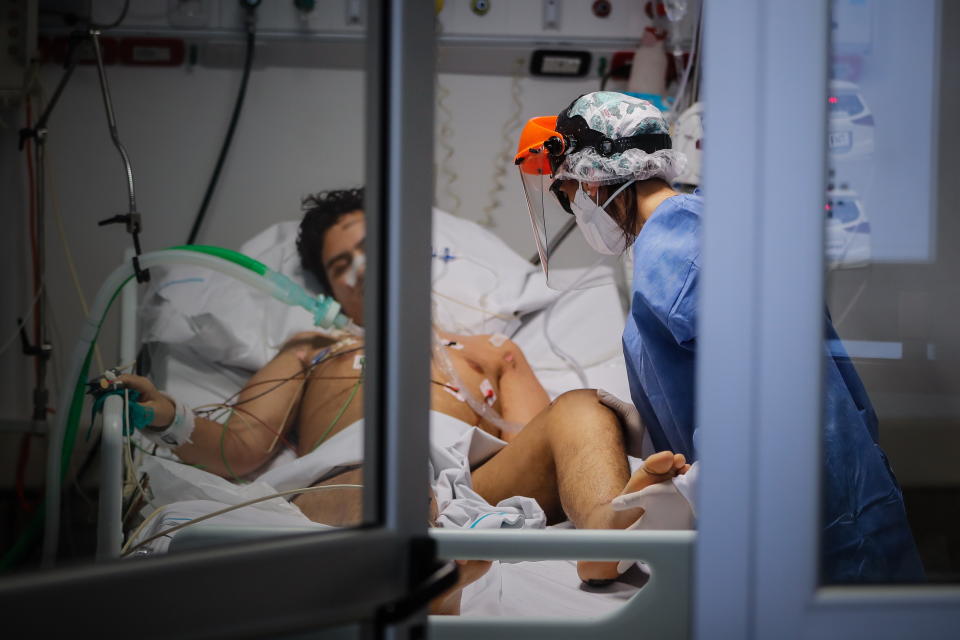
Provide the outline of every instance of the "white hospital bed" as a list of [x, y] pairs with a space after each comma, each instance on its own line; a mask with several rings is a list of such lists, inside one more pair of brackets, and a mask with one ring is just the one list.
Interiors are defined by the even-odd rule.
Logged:
[[[591, 387], [602, 387], [624, 398], [629, 396], [620, 344], [624, 313], [617, 287], [609, 286], [561, 295], [543, 286], [541, 271], [512, 251], [493, 234], [471, 222], [434, 211], [434, 319], [442, 328], [459, 333], [507, 333], [520, 345], [551, 397], [584, 385], [568, 360], [577, 362]], [[472, 531], [431, 530], [443, 557], [522, 559], [541, 562], [497, 562], [488, 574], [464, 591], [463, 616], [565, 615], [607, 615], [610, 622], [636, 619], [642, 611], [672, 620], [653, 623], [653, 627], [676, 630], [679, 620], [685, 626], [687, 602], [676, 594], [688, 595], [689, 561], [693, 532], [578, 532], [575, 539], [560, 531], [549, 531], [550, 543], [538, 542], [544, 532], [518, 531]], [[312, 328], [305, 311], [283, 305], [216, 274], [175, 268], [156, 276], [141, 306], [141, 342], [152, 345], [151, 375], [160, 386], [192, 407], [223, 399], [237, 390], [250, 375], [268, 361], [282, 341], [293, 332]], [[624, 584], [606, 591], [587, 591], [577, 578], [574, 561], [554, 558], [613, 559], [630, 557], [645, 559], [655, 575], [636, 598], [637, 587]], [[315, 284], [301, 272], [294, 244], [297, 222], [273, 225], [241, 248], [242, 252], [311, 287]], [[254, 524], [226, 529], [216, 524], [187, 527], [172, 548], [184, 548], [220, 539], [264, 535]], [[119, 551], [119, 491], [110, 490], [101, 504], [100, 556], [112, 557]], [[104, 413], [104, 454], [119, 462], [118, 439], [121, 402], [109, 402]], [[438, 620], [434, 633], [465, 637], [486, 627], [478, 621], [468, 631]], [[134, 314], [124, 313], [123, 344], [134, 344]], [[120, 471], [107, 462], [102, 473], [119, 485]], [[556, 354], [543, 330], [547, 325], [553, 342], [563, 346], [564, 356]], [[504, 534], [517, 538], [510, 542], [513, 557], [507, 557]], [[656, 571], [667, 564], [671, 571]], [[619, 609], [629, 599], [630, 608]]]

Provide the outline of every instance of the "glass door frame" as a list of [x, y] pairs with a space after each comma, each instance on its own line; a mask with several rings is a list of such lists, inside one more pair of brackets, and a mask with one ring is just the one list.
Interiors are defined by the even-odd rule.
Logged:
[[702, 466], [693, 627], [695, 638], [852, 638], [953, 637], [960, 626], [960, 586], [821, 587], [818, 576], [821, 517], [819, 487], [823, 359], [824, 223], [821, 215], [826, 182], [826, 107], [830, 17], [828, 0], [734, 0], [705, 2], [704, 83], [706, 108], [704, 262], [698, 370], [698, 420]]
[[[134, 628], [143, 637], [269, 635], [360, 621], [375, 637], [385, 632], [395, 638], [423, 632], [425, 600], [405, 603], [412, 613], [396, 624], [383, 613], [417, 590], [435, 555], [435, 544], [426, 536], [428, 471], [427, 454], [429, 407], [430, 266], [433, 147], [434, 3], [386, 0], [368, 3], [367, 88], [367, 136], [356, 141], [366, 145], [367, 219], [366, 374], [365, 412], [366, 422], [364, 500], [365, 527], [326, 534], [299, 535], [172, 554], [143, 561], [116, 561], [33, 573], [0, 579], [0, 599], [8, 615], [7, 626], [46, 635], [61, 629], [76, 634], [120, 635]], [[142, 622], [142, 612], [157, 611], [148, 625]]]

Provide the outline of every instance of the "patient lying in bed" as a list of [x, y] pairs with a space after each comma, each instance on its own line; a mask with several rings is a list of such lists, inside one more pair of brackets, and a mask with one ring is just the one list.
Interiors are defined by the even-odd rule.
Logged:
[[[551, 523], [569, 519], [579, 528], [625, 528], [642, 516], [642, 509], [616, 512], [609, 505], [614, 497], [665, 480], [687, 469], [683, 457], [665, 451], [648, 458], [643, 469], [630, 476], [619, 417], [600, 403], [594, 390], [571, 391], [551, 403], [519, 348], [510, 341], [481, 336], [459, 336], [441, 333], [442, 347], [458, 377], [455, 382], [434, 359], [431, 371], [431, 409], [505, 441], [493, 455], [470, 468], [471, 489], [492, 505], [516, 495], [535, 499]], [[198, 415], [190, 441], [174, 449], [181, 460], [234, 480], [252, 473], [268, 462], [278, 447], [292, 447], [302, 457], [363, 417], [363, 344], [352, 338], [337, 341], [311, 332], [293, 336], [272, 360], [250, 379], [232, 404], [233, 413], [224, 425]], [[304, 264], [357, 322], [363, 323], [363, 247], [365, 224], [359, 192], [336, 192], [315, 197], [301, 228], [298, 246]], [[361, 504], [359, 492], [325, 491], [301, 495], [294, 503], [311, 519], [334, 526], [360, 523]], [[173, 418], [174, 403], [144, 378], [124, 375], [123, 382], [142, 393], [142, 402], [155, 410], [154, 425], [168, 425]], [[503, 430], [461, 400], [464, 390], [483, 400], [509, 423], [524, 426], [517, 434]], [[579, 562], [579, 577], [592, 583], [617, 577], [616, 562]], [[319, 484], [362, 483], [362, 469], [357, 467], [323, 479]], [[469, 566], [460, 586], [482, 574], [483, 564]], [[451, 600], [437, 610], [449, 611], [457, 604]]]

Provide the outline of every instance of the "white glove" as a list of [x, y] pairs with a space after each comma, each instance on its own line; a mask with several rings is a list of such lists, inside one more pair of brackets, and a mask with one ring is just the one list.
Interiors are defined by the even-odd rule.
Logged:
[[597, 396], [599, 402], [613, 411], [618, 417], [624, 432], [626, 454], [636, 457], [643, 457], [641, 452], [645, 431], [640, 415], [634, 405], [630, 402], [626, 402], [614, 395], [602, 389], [597, 389]]

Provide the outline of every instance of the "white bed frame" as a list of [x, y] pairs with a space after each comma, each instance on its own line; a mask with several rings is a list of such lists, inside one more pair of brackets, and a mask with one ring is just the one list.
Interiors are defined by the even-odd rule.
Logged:
[[[432, 529], [427, 532], [436, 541], [438, 557], [449, 559], [484, 559], [510, 561], [539, 560], [609, 560], [634, 559], [647, 563], [651, 575], [647, 584], [619, 609], [596, 618], [472, 618], [441, 616], [430, 616], [430, 634], [432, 638], [488, 640], [493, 637], [558, 638], [608, 637], [612, 638], [633, 636], [641, 629], [652, 638], [689, 638], [694, 546], [697, 534], [693, 531], [632, 531], [452, 530]], [[97, 553], [98, 561], [119, 557], [122, 544], [123, 402], [117, 395], [105, 401], [102, 426]], [[199, 524], [178, 535], [176, 550], [283, 534], [301, 534], [301, 530], [260, 528]], [[121, 362], [131, 362], [137, 355], [137, 304], [135, 283], [130, 282], [122, 292], [120, 340]]]

